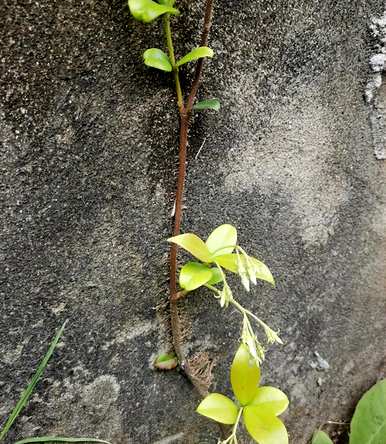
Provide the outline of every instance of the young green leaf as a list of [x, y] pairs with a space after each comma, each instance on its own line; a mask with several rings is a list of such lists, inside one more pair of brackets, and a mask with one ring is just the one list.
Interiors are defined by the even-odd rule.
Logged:
[[150, 48], [144, 52], [143, 56], [145, 65], [161, 70], [168, 72], [172, 72], [172, 66], [170, 62], [169, 58], [165, 52], [157, 48]]
[[27, 403], [49, 362], [50, 359], [53, 354], [56, 347], [63, 333], [66, 323], [65, 321], [56, 334], [49, 347], [45, 355], [41, 361], [30, 382], [26, 388], [22, 393], [20, 398], [4, 425], [0, 432], [0, 442], [5, 438], [9, 430]]
[[55, 436], [43, 436], [41, 437], [32, 437], [26, 438], [16, 442], [15, 444], [41, 443], [53, 443], [57, 442], [78, 443], [94, 443], [111, 444], [107, 441], [88, 437], [80, 438], [67, 437]]
[[234, 358], [231, 368], [231, 383], [233, 391], [240, 404], [244, 406], [248, 404], [256, 397], [259, 383], [260, 381], [260, 370], [255, 361], [249, 352], [247, 347], [243, 344], [241, 344]]
[[154, 367], [160, 370], [171, 370], [177, 367], [178, 363], [178, 362], [177, 358], [175, 354], [160, 354], [156, 359], [154, 363]]
[[216, 256], [215, 259], [216, 263], [217, 263], [222, 267], [234, 273], [238, 273], [238, 262], [237, 255], [235, 254], [221, 254], [223, 255]]
[[208, 282], [212, 277], [212, 273], [211, 269], [203, 264], [195, 262], [188, 262], [181, 269], [179, 277], [179, 281], [180, 287], [188, 291], [192, 291], [200, 287]]
[[232, 291], [225, 279], [223, 279], [223, 288], [220, 293], [220, 306], [223, 308], [227, 308], [233, 299], [233, 296]]
[[212, 275], [211, 279], [206, 283], [209, 285], [215, 285], [223, 281], [223, 276], [221, 272], [218, 268], [211, 268]]
[[178, 67], [182, 65], [201, 58], [207, 57], [212, 58], [214, 54], [213, 50], [211, 48], [204, 46], [193, 49], [181, 59], [176, 63]]
[[268, 267], [262, 262], [253, 257], [250, 257], [251, 262], [254, 268], [256, 278], [260, 280], [262, 280], [266, 281], [270, 283], [274, 286], [275, 282], [273, 277]]
[[[266, 281], [274, 285], [275, 283], [274, 279], [268, 267], [262, 262], [253, 257], [249, 257], [249, 263], [251, 264], [252, 270], [248, 270], [255, 273], [255, 277], [260, 280]], [[226, 254], [220, 255], [215, 257], [216, 262], [222, 267], [234, 273], [239, 273], [239, 264], [237, 254], [233, 253], [231, 254]]]
[[151, 0], [128, 0], [129, 9], [131, 13], [136, 20], [141, 21], [145, 23], [150, 23], [161, 15], [168, 13], [176, 15], [180, 14], [178, 10], [169, 5], [156, 3], [155, 1]]
[[235, 227], [231, 225], [227, 224], [223, 224], [215, 229], [209, 236], [206, 241], [206, 244], [213, 257], [220, 256], [226, 254], [232, 253], [237, 242], [237, 231]]
[[237, 419], [238, 413], [238, 409], [235, 403], [227, 397], [221, 394], [216, 393], [212, 393], [207, 396], [199, 405], [196, 410], [200, 414], [221, 423], [231, 425], [235, 423]]
[[250, 405], [260, 406], [262, 410], [273, 415], [277, 416], [284, 412], [287, 408], [289, 403], [287, 396], [280, 390], [274, 387], [262, 386], [257, 389], [257, 393], [255, 397], [252, 401]]
[[163, 5], [170, 6], [174, 6], [175, 2], [175, 0], [158, 0], [159, 3]]
[[386, 380], [382, 380], [375, 385], [368, 391], [366, 392], [357, 405], [352, 419], [350, 428], [351, 430], [349, 444], [385, 444], [386, 434]]
[[265, 350], [258, 339], [252, 327], [247, 314], [245, 312], [243, 315], [243, 325], [241, 337], [241, 340], [255, 361], [257, 366], [265, 359]]
[[174, 243], [181, 247], [187, 251], [195, 257], [201, 261], [206, 263], [211, 261], [211, 253], [206, 245], [199, 237], [192, 233], [186, 233], [168, 239], [168, 242]]
[[312, 442], [311, 444], [333, 444], [333, 442], [325, 432], [318, 430], [320, 431], [315, 431], [313, 435]]
[[275, 416], [268, 413], [256, 406], [246, 406], [243, 411], [243, 416], [245, 425], [248, 432], [255, 441], [260, 444], [288, 444], [288, 435], [284, 424]]
[[193, 109], [198, 111], [209, 110], [219, 111], [220, 109], [220, 101], [216, 98], [212, 99], [208, 99], [197, 102], [193, 107]]
[[249, 263], [247, 260], [247, 256], [236, 251], [237, 263], [237, 271], [241, 279], [242, 284], [248, 293], [250, 290], [250, 274], [249, 269], [252, 267], [249, 267]]

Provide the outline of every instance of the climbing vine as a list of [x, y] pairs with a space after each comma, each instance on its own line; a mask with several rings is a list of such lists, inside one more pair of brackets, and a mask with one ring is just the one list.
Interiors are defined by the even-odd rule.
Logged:
[[[230, 433], [221, 426], [222, 444], [237, 444], [239, 426], [242, 421], [253, 440], [260, 444], [288, 444], [288, 435], [285, 427], [278, 416], [286, 410], [288, 403], [286, 395], [277, 388], [260, 385], [260, 365], [265, 357], [265, 345], [258, 338], [254, 325], [261, 327], [265, 334], [267, 344], [282, 343], [277, 333], [262, 320], [239, 302], [228, 283], [227, 276], [228, 271], [238, 275], [245, 290], [249, 292], [252, 285], [259, 280], [274, 284], [274, 279], [268, 267], [262, 262], [248, 253], [237, 243], [237, 229], [229, 224], [223, 224], [213, 230], [205, 241], [193, 233], [181, 233], [182, 205], [185, 181], [189, 126], [193, 112], [209, 109], [219, 111], [220, 102], [213, 98], [197, 102], [196, 98], [201, 81], [205, 59], [214, 57], [214, 51], [207, 46], [213, 16], [213, 0], [205, 0], [204, 23], [201, 38], [201, 45], [180, 58], [176, 57], [170, 19], [181, 14], [175, 6], [176, 0], [128, 0], [130, 12], [136, 20], [147, 23], [162, 19], [162, 27], [165, 40], [166, 52], [160, 48], [150, 48], [143, 52], [143, 60], [146, 65], [173, 75], [179, 119], [179, 164], [175, 200], [173, 234], [170, 240], [170, 280], [169, 298], [171, 333], [175, 355], [158, 356], [156, 367], [163, 369], [172, 369], [178, 364], [203, 398], [196, 412], [222, 424], [233, 426]], [[184, 326], [177, 308], [178, 302], [199, 288], [209, 289], [222, 308], [234, 307], [241, 316], [240, 344], [232, 363], [230, 377], [235, 401], [219, 393], [208, 393], [210, 381], [205, 381], [202, 370], [197, 372], [183, 353]], [[31, 380], [0, 432], [0, 442], [4, 439], [30, 398], [53, 353], [64, 330], [65, 323], [57, 333]], [[92, 442], [110, 444], [106, 441], [87, 437], [42, 436], [23, 439], [15, 444], [25, 444], [31, 442]], [[196, 62], [194, 78], [189, 92], [185, 94], [182, 88], [179, 73], [187, 63]], [[178, 248], [182, 248], [195, 258], [179, 267], [177, 260]]]
[[[196, 97], [200, 85], [205, 59], [214, 57], [214, 51], [207, 46], [213, 16], [213, 0], [206, 0], [201, 45], [178, 59], [175, 51], [171, 26], [171, 17], [180, 15], [180, 11], [175, 7], [175, 0], [128, 0], [130, 11], [134, 18], [145, 23], [150, 23], [162, 17], [166, 51], [160, 48], [150, 48], [144, 51], [143, 59], [146, 66], [173, 74], [179, 118], [179, 162], [174, 213], [173, 236], [167, 240], [171, 243], [170, 256], [170, 292], [169, 297], [172, 340], [178, 363], [197, 390], [205, 398], [198, 407], [197, 412], [222, 424], [234, 425], [231, 433], [222, 444], [237, 444], [237, 429], [242, 416], [250, 436], [259, 444], [288, 444], [288, 437], [284, 424], [276, 417], [287, 408], [288, 400], [280, 390], [270, 387], [258, 387], [260, 376], [260, 365], [265, 356], [265, 347], [259, 340], [253, 326], [254, 322], [263, 328], [268, 343], [282, 343], [277, 333], [258, 317], [239, 303], [228, 284], [226, 271], [239, 275], [244, 288], [249, 293], [251, 284], [256, 284], [259, 279], [274, 285], [273, 275], [265, 264], [247, 253], [237, 242], [237, 230], [232, 225], [224, 224], [216, 228], [209, 236], [205, 242], [193, 233], [181, 233], [182, 205], [185, 183], [189, 126], [193, 112], [208, 109], [220, 110], [220, 102], [216, 99], [209, 99], [196, 103]], [[177, 307], [177, 302], [202, 286], [209, 289], [224, 309], [231, 306], [237, 310], [242, 317], [241, 344], [235, 356], [231, 369], [231, 381], [237, 404], [230, 399], [220, 394], [207, 394], [209, 382], [202, 379], [202, 372], [196, 372], [185, 358], [182, 345], [184, 327], [180, 319]], [[184, 95], [179, 74], [184, 65], [191, 62], [196, 62], [195, 73], [190, 91]], [[177, 253], [180, 246], [196, 259], [183, 264], [178, 274]], [[157, 367], [165, 369], [174, 367], [172, 355], [163, 355], [156, 361]]]

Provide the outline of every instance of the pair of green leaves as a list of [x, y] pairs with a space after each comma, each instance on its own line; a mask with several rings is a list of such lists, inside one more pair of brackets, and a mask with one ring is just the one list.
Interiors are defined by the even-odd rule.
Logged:
[[259, 387], [260, 379], [260, 369], [244, 344], [241, 344], [234, 358], [231, 368], [231, 383], [234, 394], [241, 407], [237, 406], [232, 400], [222, 394], [214, 393], [208, 395], [200, 404], [197, 409], [198, 413], [218, 422], [231, 425], [235, 424], [238, 420], [241, 408], [245, 426], [252, 438], [259, 444], [288, 444], [288, 435], [284, 424], [277, 417], [287, 409], [289, 401], [286, 395], [277, 388], [266, 386]]
[[[386, 380], [382, 380], [376, 384], [368, 391], [363, 395], [356, 408], [351, 422], [349, 444], [386, 444]], [[319, 431], [314, 433], [312, 444], [333, 444], [332, 441], [325, 432]]]
[[[171, 72], [173, 68], [172, 64], [168, 56], [165, 52], [160, 49], [156, 48], [150, 48], [144, 52], [143, 56], [145, 65], [154, 68], [167, 72]], [[206, 57], [212, 58], [214, 54], [213, 50], [210, 48], [205, 46], [201, 46], [194, 49], [187, 54], [182, 58], [175, 63], [177, 68], [187, 63]]]
[[[182, 267], [179, 280], [181, 288], [187, 291], [192, 291], [204, 285], [214, 285], [223, 281], [223, 274], [220, 268], [239, 274], [240, 268], [240, 260], [239, 253], [234, 253], [237, 246], [237, 231], [235, 227], [227, 223], [216, 228], [209, 236], [205, 242], [193, 233], [187, 233], [170, 238], [168, 241], [176, 244], [187, 251], [202, 263], [189, 262]], [[250, 271], [256, 279], [264, 280], [274, 285], [274, 280], [267, 266], [253, 257], [249, 257], [250, 261]]]
[[162, 15], [165, 14], [179, 15], [179, 11], [175, 8], [173, 6], [175, 2], [174, 0], [160, 0], [159, 3], [152, 0], [128, 0], [128, 5], [131, 13], [136, 20], [146, 23], [150, 23]]

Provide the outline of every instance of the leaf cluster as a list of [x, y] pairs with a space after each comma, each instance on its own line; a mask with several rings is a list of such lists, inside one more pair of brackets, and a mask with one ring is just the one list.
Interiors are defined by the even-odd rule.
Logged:
[[[184, 263], [179, 273], [179, 285], [182, 290], [177, 292], [174, 283], [171, 292], [171, 302], [202, 287], [208, 288], [219, 301], [221, 307], [226, 308], [231, 304], [242, 316], [241, 345], [234, 359], [231, 370], [231, 383], [239, 405], [223, 395], [214, 393], [203, 400], [198, 409], [199, 413], [226, 424], [234, 425], [233, 433], [223, 444], [237, 443], [237, 426], [242, 416], [248, 431], [255, 441], [261, 444], [288, 444], [287, 430], [277, 416], [287, 408], [288, 400], [280, 390], [270, 387], [258, 387], [260, 376], [259, 364], [264, 359], [265, 349], [259, 340], [252, 326], [253, 321], [263, 328], [268, 343], [282, 343], [277, 333], [261, 320], [237, 301], [227, 281], [227, 272], [238, 275], [245, 290], [249, 292], [252, 285], [256, 285], [258, 280], [265, 281], [274, 285], [274, 279], [268, 267], [237, 244], [237, 229], [231, 225], [225, 224], [216, 228], [205, 241], [192, 233], [180, 234], [167, 240], [184, 249], [196, 259]], [[192, 87], [186, 105], [179, 78], [179, 70], [186, 64], [214, 56], [213, 50], [207, 46], [201, 46], [194, 48], [180, 58], [176, 58], [170, 24], [170, 17], [181, 14], [175, 6], [175, 0], [128, 0], [129, 9], [136, 20], [146, 23], [151, 23], [162, 16], [167, 52], [160, 48], [149, 48], [142, 55], [146, 66], [173, 74], [181, 122], [187, 124], [192, 110], [199, 111], [210, 109], [217, 111], [221, 108], [218, 99], [207, 99], [194, 104], [201, 73], [202, 64], [198, 62]], [[155, 362], [155, 367], [162, 370], [174, 368], [178, 363], [175, 355], [160, 355]], [[175, 256], [171, 265], [173, 277], [176, 269]], [[186, 150], [187, 135], [180, 146]], [[207, 44], [204, 38], [202, 45]], [[176, 200], [176, 205], [182, 203]]]
[[260, 380], [260, 369], [256, 362], [245, 345], [241, 344], [233, 360], [230, 377], [232, 387], [237, 403], [222, 394], [216, 393], [209, 394], [200, 404], [197, 409], [198, 413], [220, 423], [234, 426], [231, 435], [222, 444], [237, 444], [237, 429], [242, 416], [247, 431], [254, 441], [260, 444], [288, 444], [288, 435], [284, 423], [277, 417], [286, 410], [289, 402], [287, 397], [283, 392], [276, 388], [268, 386], [259, 386]]
[[[143, 54], [143, 59], [146, 66], [166, 72], [173, 72], [178, 76], [179, 68], [188, 63], [196, 61], [203, 58], [212, 58], [214, 54], [213, 50], [206, 46], [202, 46], [194, 48], [178, 60], [175, 59], [171, 33], [169, 23], [169, 15], [179, 16], [180, 12], [174, 6], [176, 0], [159, 0], [158, 2], [151, 0], [128, 0], [128, 4], [131, 14], [135, 19], [144, 23], [150, 23], [162, 16], [166, 17], [165, 35], [168, 45], [168, 54], [160, 48], [149, 48]], [[199, 102], [193, 107], [196, 111], [202, 111], [208, 109], [218, 111], [220, 107], [220, 103], [218, 99], [207, 99]]]
[[256, 284], [259, 279], [274, 285], [274, 279], [268, 267], [256, 258], [247, 254], [245, 250], [237, 244], [237, 229], [233, 226], [226, 223], [216, 228], [209, 236], [205, 242], [193, 233], [186, 233], [173, 237], [167, 240], [174, 243], [188, 252], [199, 261], [189, 261], [182, 266], [179, 276], [179, 284], [185, 295], [201, 287], [207, 287], [220, 302], [221, 307], [226, 308], [231, 305], [237, 309], [243, 318], [241, 338], [258, 364], [264, 359], [265, 350], [258, 339], [252, 327], [251, 320], [257, 322], [264, 330], [268, 343], [281, 342], [279, 336], [266, 324], [259, 318], [241, 305], [236, 299], [227, 281], [227, 271], [239, 276], [245, 289], [249, 292], [251, 284]]
[[181, 288], [187, 291], [192, 291], [206, 284], [215, 285], [225, 281], [223, 269], [239, 275], [246, 290], [249, 291], [249, 282], [256, 284], [257, 279], [269, 282], [274, 286], [274, 279], [268, 267], [262, 262], [253, 257], [247, 255], [237, 244], [237, 231], [234, 226], [227, 224], [223, 224], [215, 229], [209, 236], [205, 242], [196, 235], [192, 233], [186, 233], [168, 239], [168, 241], [176, 244], [187, 251], [201, 262], [189, 262], [182, 267], [180, 274], [180, 284]]

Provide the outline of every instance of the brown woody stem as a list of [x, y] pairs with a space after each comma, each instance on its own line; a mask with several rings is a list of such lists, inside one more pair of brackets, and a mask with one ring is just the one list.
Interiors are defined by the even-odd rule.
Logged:
[[[174, 74], [176, 90], [180, 121], [179, 146], [179, 160], [177, 184], [175, 199], [175, 205], [173, 231], [173, 236], [180, 234], [183, 201], [186, 173], [187, 150], [188, 144], [188, 135], [191, 111], [200, 85], [204, 63], [202, 58], [197, 63], [194, 77], [189, 95], [186, 104], [185, 104], [181, 90], [178, 69], [176, 65], [170, 27], [170, 17], [165, 14], [164, 21], [164, 29]], [[177, 254], [178, 250], [177, 245], [172, 244], [170, 251], [170, 295], [169, 299], [170, 303], [171, 328], [173, 345], [176, 355], [185, 374], [192, 384], [203, 397], [207, 394], [192, 373], [187, 362], [185, 362], [182, 349], [182, 341], [183, 333], [177, 305], [181, 295], [177, 288]], [[201, 46], [206, 46], [211, 26], [213, 10], [213, 0], [206, 0], [204, 23], [201, 39]]]

